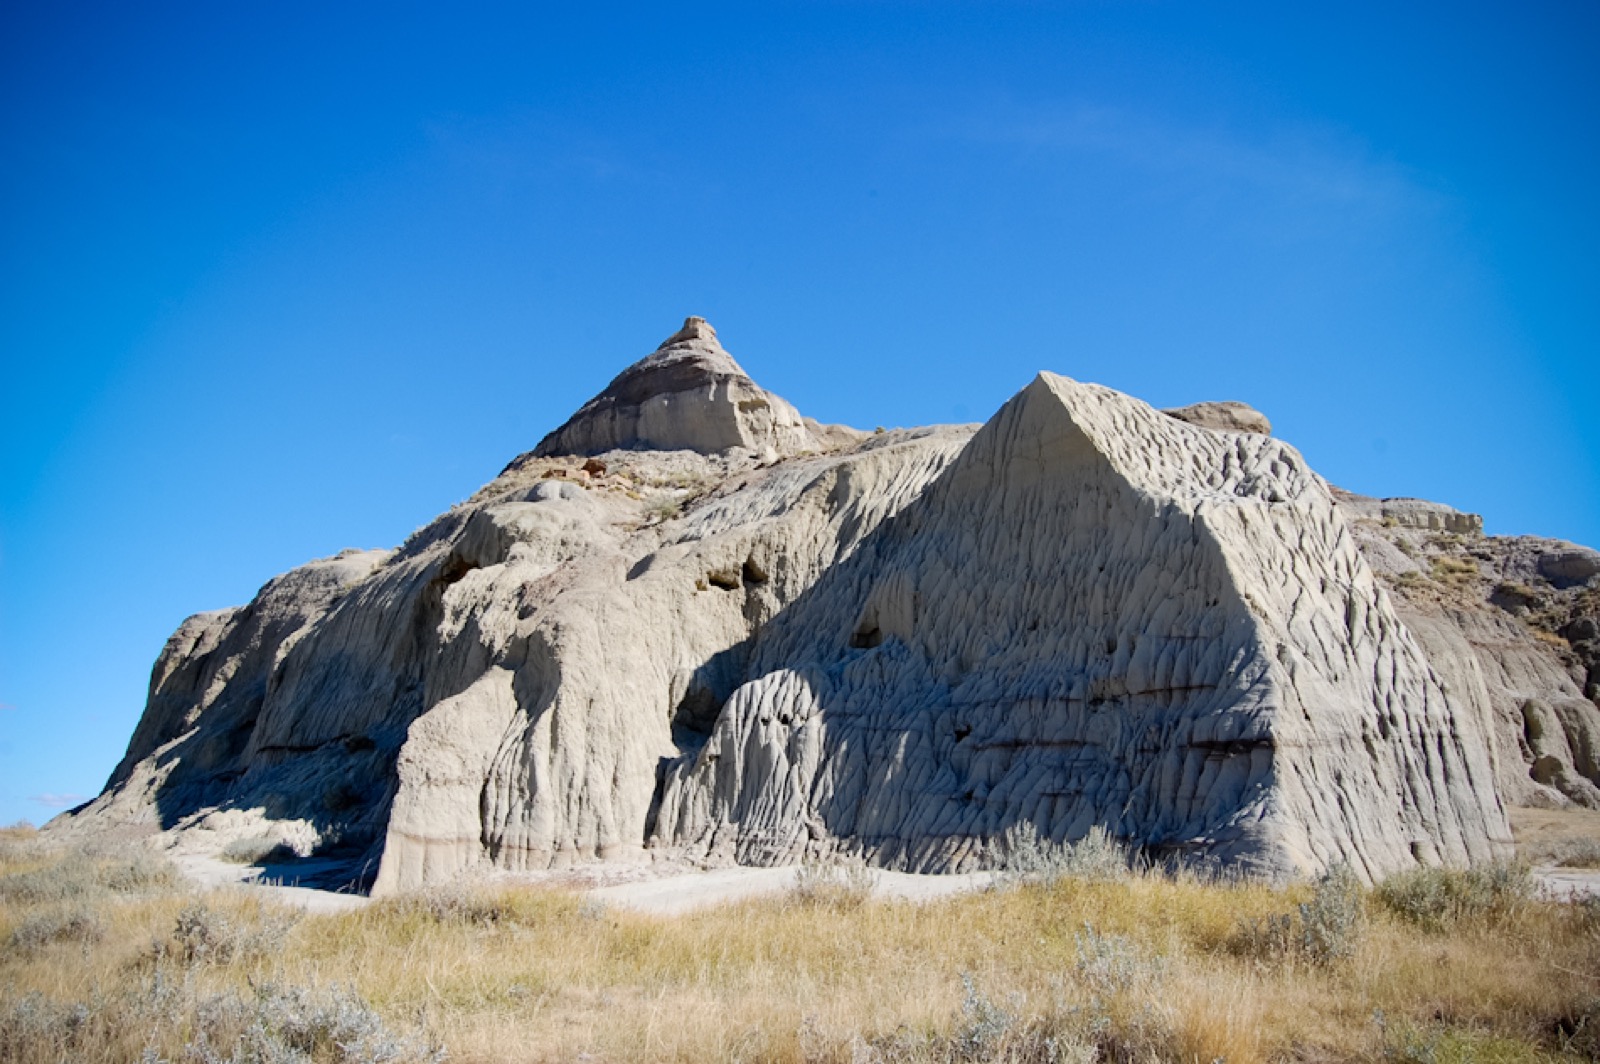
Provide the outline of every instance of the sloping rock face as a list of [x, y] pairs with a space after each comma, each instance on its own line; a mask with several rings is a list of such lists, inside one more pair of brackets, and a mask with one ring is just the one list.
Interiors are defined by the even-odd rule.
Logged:
[[750, 669], [757, 677], [733, 693], [706, 748], [671, 774], [660, 814], [662, 836], [757, 864], [788, 860], [827, 839], [886, 864], [932, 872], [988, 862], [994, 838], [1024, 820], [1052, 839], [1077, 839], [1098, 824], [1157, 853], [1298, 875], [1344, 860], [1373, 878], [1418, 861], [1488, 859], [1510, 837], [1493, 785], [1487, 720], [1457, 712], [1373, 577], [1325, 487], [1292, 448], [1264, 437], [1191, 429], [1117, 393], [1046, 374], [1004, 407], [943, 477], [758, 635]]
[[690, 450], [707, 454], [742, 449], [768, 458], [821, 449], [822, 426], [808, 425], [791, 404], [756, 385], [719, 343], [714, 329], [702, 318], [692, 317], [653, 354], [631, 366], [535, 448], [535, 456], [597, 454], [616, 449]]
[[[1338, 504], [1292, 448], [1265, 435], [1192, 425], [1106, 389], [1043, 374], [980, 430], [950, 427], [871, 434], [818, 426], [754, 384], [717, 344], [709, 326], [695, 319], [474, 496], [390, 551], [346, 552], [272, 580], [250, 605], [186, 620], [157, 663], [145, 716], [103, 795], [50, 830], [145, 823], [171, 845], [212, 852], [243, 833], [277, 837], [303, 853], [339, 856], [378, 893], [409, 889], [482, 867], [518, 870], [661, 855], [770, 864], [843, 850], [895, 867], [941, 872], [991, 864], [1003, 832], [1025, 822], [1049, 839], [1077, 839], [1097, 824], [1157, 855], [1289, 875], [1346, 860], [1370, 878], [1418, 863], [1477, 860], [1503, 852], [1508, 834], [1496, 783], [1565, 803], [1581, 788], [1537, 779], [1588, 778], [1577, 704], [1549, 673], [1553, 636], [1525, 635], [1531, 657], [1494, 656], [1479, 620], [1531, 633], [1530, 620], [1479, 599], [1470, 623], [1409, 599], [1394, 537], [1455, 536]], [[1577, 645], [1583, 643], [1585, 559], [1510, 553], [1506, 573], [1529, 570]], [[1550, 715], [1509, 711], [1502, 688], [1534, 692]]]

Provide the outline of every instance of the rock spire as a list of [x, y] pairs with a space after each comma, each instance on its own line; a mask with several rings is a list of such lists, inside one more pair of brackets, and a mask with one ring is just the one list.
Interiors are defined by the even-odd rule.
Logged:
[[719, 342], [714, 328], [703, 318], [691, 317], [654, 352], [627, 368], [535, 448], [535, 456], [590, 455], [618, 449], [687, 450], [710, 455], [741, 449], [769, 459], [818, 447], [818, 441], [797, 410], [786, 401], [758, 386]]

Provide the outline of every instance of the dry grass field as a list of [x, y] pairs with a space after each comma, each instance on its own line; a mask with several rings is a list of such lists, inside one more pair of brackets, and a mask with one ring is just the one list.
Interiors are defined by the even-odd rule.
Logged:
[[242, 890], [197, 895], [182, 888], [168, 865], [137, 850], [51, 848], [24, 829], [0, 837], [0, 1061], [185, 1062], [774, 1061], [778, 1062], [1135, 1061], [1253, 1062], [1594, 1060], [1600, 1057], [1600, 906], [1540, 900], [1520, 867], [1408, 875], [1368, 892], [1343, 875], [1291, 889], [1121, 872], [1112, 861], [1042, 860], [996, 890], [922, 903], [870, 900], [859, 875], [812, 869], [789, 894], [670, 918], [607, 909], [577, 895], [549, 889], [450, 890], [385, 901], [342, 915], [306, 915], [272, 906]]

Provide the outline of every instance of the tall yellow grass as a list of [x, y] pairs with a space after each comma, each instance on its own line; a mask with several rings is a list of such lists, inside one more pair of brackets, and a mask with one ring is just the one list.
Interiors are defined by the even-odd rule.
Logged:
[[[207, 894], [202, 915], [241, 947], [202, 958], [187, 952], [177, 926], [196, 899], [172, 889], [45, 901], [6, 898], [6, 878], [51, 867], [61, 857], [34, 852], [0, 858], [0, 1056], [23, 1061], [61, 1060], [59, 1044], [17, 1039], [16, 1012], [25, 1000], [86, 1003], [97, 1018], [66, 1060], [135, 1061], [145, 1052], [178, 1061], [206, 1023], [199, 1001], [274, 986], [352, 989], [395, 1030], [444, 1045], [451, 1061], [734, 1061], [813, 1062], [1097, 1059], [1171, 1061], [1582, 1060], [1600, 1051], [1600, 923], [1594, 909], [1538, 900], [1429, 930], [1399, 918], [1370, 897], [1350, 955], [1321, 964], [1240, 931], [1295, 910], [1311, 891], [1146, 874], [1109, 882], [1068, 879], [918, 904], [790, 895], [665, 919], [600, 907], [570, 893], [524, 888], [438, 894], [387, 901], [341, 915], [294, 916], [240, 892]], [[106, 928], [102, 937], [20, 947], [13, 933], [44, 910], [65, 904], [91, 904]], [[170, 1024], [147, 1019], [137, 1002], [158, 980], [185, 993]], [[323, 1045], [312, 1059], [350, 1059]]]

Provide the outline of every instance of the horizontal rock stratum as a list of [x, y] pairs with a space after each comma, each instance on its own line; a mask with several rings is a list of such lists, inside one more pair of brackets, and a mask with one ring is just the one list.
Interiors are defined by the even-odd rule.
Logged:
[[[1418, 864], [1480, 861], [1509, 852], [1504, 795], [1521, 802], [1600, 804], [1595, 680], [1587, 675], [1597, 577], [1582, 578], [1591, 552], [1554, 541], [1486, 540], [1468, 522], [1392, 521], [1377, 501], [1335, 492], [1243, 404], [1198, 404], [1168, 416], [1127, 395], [1043, 372], [985, 424], [866, 434], [809, 420], [747, 377], [702, 319], [693, 319], [492, 482], [391, 551], [346, 552], [271, 580], [251, 604], [186, 620], [157, 661], [145, 714], [102, 796], [51, 825], [56, 832], [141, 822], [177, 846], [205, 851], [253, 835], [373, 870], [378, 893], [424, 886], [482, 866], [518, 871], [664, 854], [712, 863], [778, 864], [843, 852], [898, 869], [943, 873], [994, 866], [1007, 830], [1029, 824], [1046, 840], [1073, 841], [1099, 826], [1154, 858], [1292, 877], [1345, 861], [1370, 880]], [[1396, 557], [1433, 559], [1428, 598]], [[1505, 600], [1513, 570], [1528, 573], [1520, 616]], [[1564, 652], [1540, 626], [1556, 616], [1573, 636]], [[1481, 548], [1477, 570], [1455, 554]]]

